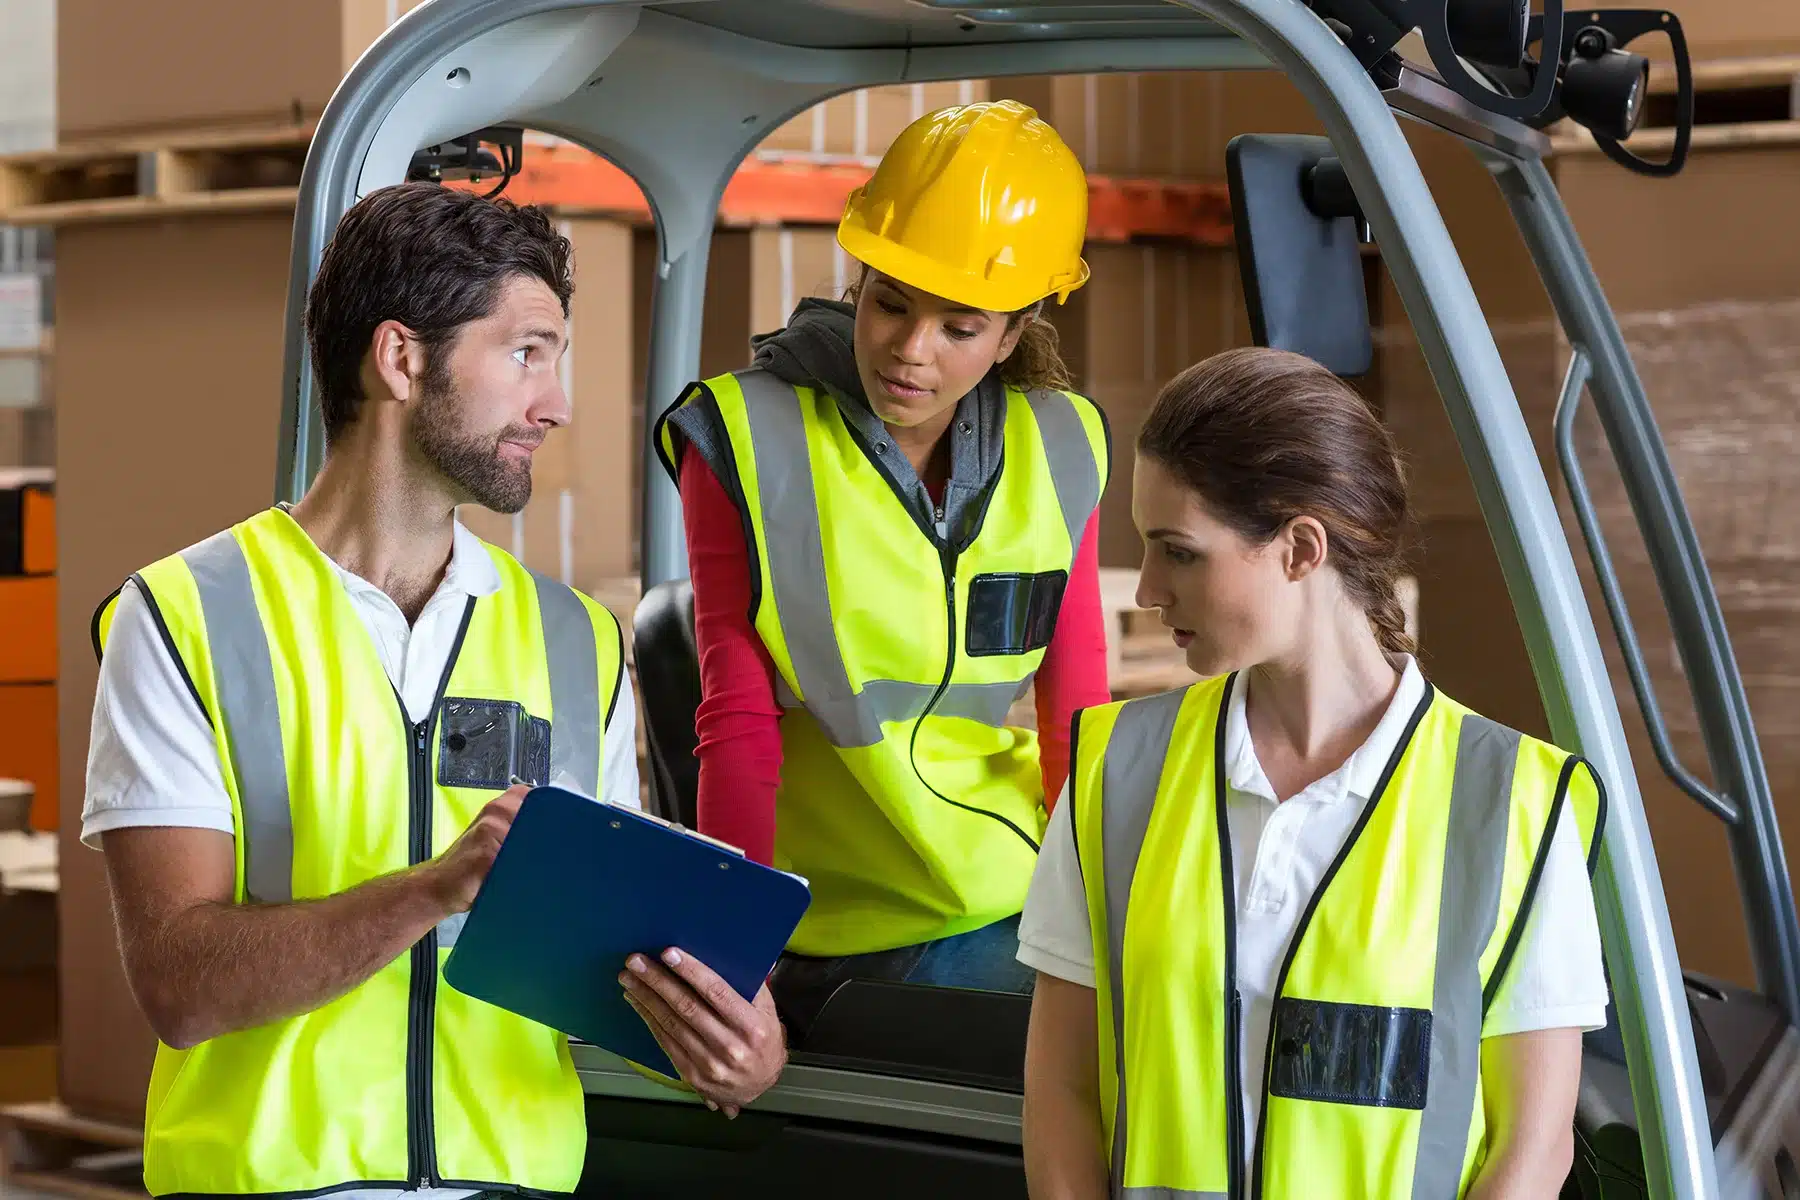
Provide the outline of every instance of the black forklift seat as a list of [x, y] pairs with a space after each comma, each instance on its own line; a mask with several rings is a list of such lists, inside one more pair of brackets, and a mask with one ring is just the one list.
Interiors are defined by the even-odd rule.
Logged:
[[633, 619], [633, 642], [638, 691], [641, 699], [650, 771], [650, 801], [653, 814], [691, 828], [697, 827], [697, 737], [694, 718], [702, 696], [694, 629], [694, 605], [691, 581], [684, 578], [657, 584], [643, 595]]

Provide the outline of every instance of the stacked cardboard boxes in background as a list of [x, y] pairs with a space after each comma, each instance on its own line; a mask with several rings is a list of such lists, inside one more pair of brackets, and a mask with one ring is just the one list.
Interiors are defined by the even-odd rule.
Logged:
[[[275, 212], [69, 227], [57, 241], [58, 471], [64, 556], [58, 607], [62, 778], [80, 779], [96, 667], [86, 631], [93, 608], [128, 572], [267, 504], [272, 483], [291, 217]], [[1790, 410], [1776, 403], [1790, 366], [1772, 347], [1795, 344], [1791, 261], [1761, 231], [1780, 227], [1771, 193], [1795, 150], [1776, 148], [1700, 158], [1675, 182], [1643, 182], [1590, 155], [1557, 167], [1579, 227], [1636, 344], [1710, 549], [1741, 555], [1720, 577], [1734, 623], [1760, 607], [1761, 637], [1738, 643], [1745, 661], [1785, 662], [1776, 644], [1795, 605], [1767, 579], [1785, 579], [1787, 540], [1727, 511], [1747, 486], [1781, 512], [1775, 450]], [[345, 0], [283, 9], [183, 0], [180, 15], [103, 0], [60, 0], [55, 125], [64, 143], [196, 127], [250, 129], [315, 120], [346, 67], [410, 0]], [[534, 501], [517, 519], [467, 513], [476, 530], [543, 571], [603, 597], [628, 623], [634, 596], [643, 422], [674, 398], [643, 395], [655, 238], [622, 219], [563, 213], [580, 265], [570, 353], [562, 368], [575, 416], [539, 455]], [[1320, 125], [1289, 82], [1263, 72], [1114, 74], [890, 86], [837, 97], [790, 121], [760, 148], [764, 157], [874, 159], [912, 118], [939, 105], [991, 96], [1023, 99], [1056, 125], [1094, 175], [1220, 179], [1227, 141], [1238, 132], [1320, 132]], [[1371, 257], [1372, 312], [1382, 328], [1377, 371], [1360, 383], [1401, 439], [1421, 511], [1420, 608], [1427, 668], [1447, 691], [1502, 720], [1540, 732], [1543, 718], [1517, 626], [1457, 448], [1396, 296]], [[1227, 247], [1093, 243], [1094, 282], [1051, 313], [1079, 382], [1110, 414], [1117, 463], [1102, 509], [1102, 563], [1128, 569], [1140, 552], [1129, 518], [1131, 442], [1159, 386], [1184, 365], [1249, 339], [1235, 257]], [[62, 1098], [79, 1113], [139, 1121], [152, 1042], [120, 975], [101, 865], [74, 842], [80, 789], [63, 787]], [[1492, 181], [1461, 145], [1411, 127], [1409, 133], [1476, 286], [1547, 464], [1549, 413], [1565, 351]], [[824, 225], [719, 229], [711, 252], [700, 373], [742, 366], [750, 334], [777, 328], [803, 295], [840, 295], [854, 272]], [[1705, 845], [1694, 865], [1664, 856], [1682, 949], [1692, 965], [1742, 979], [1730, 880], [1717, 832], [1644, 777], [1659, 845]], [[1800, 50], [1800, 28], [1786, 43], [1769, 35], [1791, 7], [1786, 0], [1750, 1], [1686, 20], [1696, 53], [1727, 46]], [[1655, 621], [1656, 603], [1616, 491], [1597, 469], [1593, 482], [1640, 620]], [[14, 423], [0, 399], [0, 462], [50, 462], [48, 418]], [[1722, 436], [1747, 437], [1762, 451], [1759, 472], [1704, 474]], [[1643, 251], [1618, 213], [1648, 206], [1655, 246], [1694, 245], [1679, 262]], [[1764, 741], [1779, 794], [1800, 769], [1765, 716]], [[1751, 680], [1759, 713], [1780, 711], [1792, 672]], [[1668, 362], [1675, 316], [1709, 351]], [[1650, 638], [1665, 697], [1677, 694], [1678, 669]], [[1702, 762], [1691, 728], [1670, 705], [1687, 761]], [[1748, 310], [1694, 306], [1746, 299], [1763, 306]]]
[[0, 632], [0, 760], [0, 777], [29, 783], [35, 795], [28, 822], [33, 829], [47, 831], [58, 828], [57, 695], [56, 627], [57, 593], [56, 558], [57, 550], [53, 471], [41, 469], [0, 469]]
[[240, 5], [227, 0], [183, 0], [178, 6], [120, 4], [111, 0], [56, 0], [55, 117], [59, 143], [90, 141], [153, 130], [251, 128], [315, 121], [350, 66], [389, 25], [417, 5], [420, 0], [338, 0], [296, 5]]
[[881, 86], [844, 93], [809, 109], [777, 129], [757, 148], [764, 156], [878, 159], [902, 129], [919, 117], [943, 107], [988, 99], [989, 84], [981, 79], [949, 82]]
[[50, 1099], [55, 1093], [55, 1050], [57, 1019], [57, 883], [55, 866], [58, 787], [56, 677], [56, 535], [52, 476], [49, 470], [0, 469], [0, 1015], [0, 1103]]

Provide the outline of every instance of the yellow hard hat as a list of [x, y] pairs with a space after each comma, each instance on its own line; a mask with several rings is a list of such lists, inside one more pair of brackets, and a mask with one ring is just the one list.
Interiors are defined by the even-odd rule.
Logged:
[[1081, 254], [1087, 227], [1088, 188], [1080, 163], [1052, 127], [1019, 101], [1001, 100], [945, 108], [916, 119], [892, 144], [869, 181], [849, 195], [836, 237], [847, 254], [894, 279], [955, 302], [992, 311], [1015, 312], [1054, 294], [1060, 304], [1090, 277]]

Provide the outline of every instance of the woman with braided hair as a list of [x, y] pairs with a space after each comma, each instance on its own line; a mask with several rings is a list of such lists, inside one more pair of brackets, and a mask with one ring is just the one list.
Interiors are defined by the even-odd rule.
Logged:
[[1482, 717], [1436, 690], [1416, 663], [1396, 590], [1408, 510], [1404, 480], [1390, 435], [1354, 391], [1317, 363], [1282, 351], [1242, 348], [1194, 366], [1165, 386], [1137, 439], [1132, 513], [1146, 544], [1138, 602], [1157, 611], [1202, 681], [1173, 692], [1082, 710], [1073, 721], [1070, 783], [1052, 816], [1021, 922], [1019, 959], [1039, 971], [1027, 1050], [1024, 1143], [1033, 1196], [1426, 1197], [1555, 1197], [1569, 1169], [1582, 1032], [1604, 1025], [1607, 991], [1589, 877], [1605, 813], [1601, 782], [1583, 759]]

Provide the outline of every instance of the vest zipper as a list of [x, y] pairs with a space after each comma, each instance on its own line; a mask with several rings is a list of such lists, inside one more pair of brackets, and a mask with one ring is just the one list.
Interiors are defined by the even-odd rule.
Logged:
[[[411, 948], [407, 1057], [407, 1098], [409, 1133], [409, 1172], [421, 1190], [435, 1186], [436, 1169], [433, 1091], [435, 1004], [438, 938], [435, 928]], [[411, 726], [412, 742], [409, 763], [411, 794], [411, 862], [416, 865], [431, 859], [432, 815], [429, 763], [430, 717]]]
[[[1246, 1200], [1244, 1103], [1242, 1092], [1242, 1000], [1237, 981], [1237, 935], [1235, 873], [1229, 829], [1224, 747], [1224, 707], [1215, 729], [1215, 818], [1218, 832], [1223, 908], [1226, 1026], [1225, 1080], [1228, 1099], [1227, 1118], [1227, 1194], [1230, 1200]], [[1240, 682], [1235, 675], [1228, 684], [1222, 704], [1229, 704], [1231, 688]]]
[[1228, 982], [1230, 992], [1226, 1036], [1228, 1044], [1227, 1089], [1229, 1098], [1228, 1121], [1228, 1142], [1230, 1158], [1228, 1173], [1228, 1195], [1234, 1200], [1243, 1200], [1246, 1194], [1244, 1177], [1245, 1137], [1242, 1086], [1242, 1011], [1241, 994], [1236, 987], [1235, 971]]
[[[410, 961], [406, 1075], [409, 1176], [421, 1191], [441, 1186], [435, 1143], [434, 1066], [438, 936], [435, 926], [412, 947]], [[409, 861], [414, 867], [433, 858], [433, 785], [429, 753], [431, 728], [436, 720], [475, 611], [476, 597], [470, 596], [438, 683], [431, 707], [423, 720], [414, 723], [397, 688], [394, 694], [409, 735], [408, 771], [409, 783]]]
[[[1253, 1158], [1250, 1198], [1261, 1200], [1263, 1189], [1263, 1152], [1269, 1116], [1268, 1077], [1275, 1046], [1276, 1026], [1273, 1010], [1283, 995], [1290, 970], [1309, 928], [1317, 907], [1358, 842], [1377, 806], [1381, 802], [1420, 723], [1434, 701], [1435, 688], [1428, 684], [1405, 729], [1348, 835], [1303, 910], [1277, 974], [1270, 1001], [1271, 1013], [1265, 1050], [1263, 1079], [1260, 1086], [1259, 1119]], [[1219, 829], [1222, 843], [1229, 845], [1228, 831], [1221, 806]], [[1223, 730], [1225, 722], [1218, 720], [1219, 751], [1216, 763], [1223, 763]], [[1235, 923], [1229, 920], [1226, 928], [1231, 929]]]

